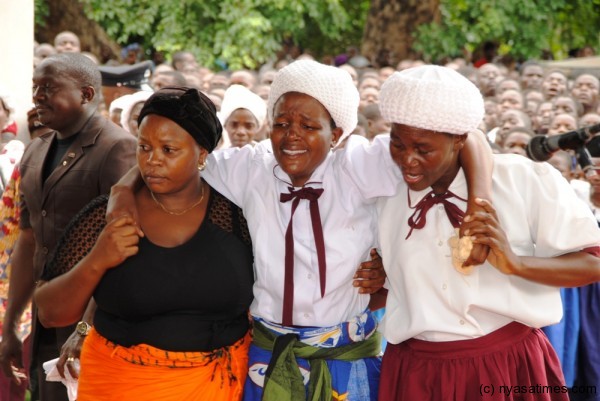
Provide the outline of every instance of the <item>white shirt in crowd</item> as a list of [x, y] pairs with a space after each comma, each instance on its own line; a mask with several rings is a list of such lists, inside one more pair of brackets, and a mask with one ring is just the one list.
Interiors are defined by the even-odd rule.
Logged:
[[[451, 249], [447, 241], [455, 233], [442, 205], [435, 205], [426, 216], [427, 223], [423, 229], [415, 229], [405, 241], [409, 228], [407, 221], [414, 211], [408, 208], [407, 188], [390, 198], [383, 198], [378, 201], [380, 243], [384, 265], [389, 282], [389, 291], [382, 331], [389, 342], [396, 344], [411, 338], [433, 341], [448, 341], [469, 339], [485, 335], [513, 321], [538, 328], [556, 323], [561, 319], [562, 312], [559, 288], [539, 284], [514, 276], [505, 275], [488, 263], [475, 268], [471, 275], [463, 275], [455, 270], [451, 261]], [[493, 203], [514, 252], [524, 256], [552, 257], [600, 244], [600, 230], [587, 205], [578, 198], [568, 183], [555, 168], [546, 163], [535, 163], [519, 155], [494, 155]], [[467, 187], [462, 169], [448, 189], [462, 198], [467, 199]], [[416, 205], [431, 188], [417, 192], [410, 191], [411, 205]], [[449, 200], [465, 210], [465, 202], [451, 197]]]

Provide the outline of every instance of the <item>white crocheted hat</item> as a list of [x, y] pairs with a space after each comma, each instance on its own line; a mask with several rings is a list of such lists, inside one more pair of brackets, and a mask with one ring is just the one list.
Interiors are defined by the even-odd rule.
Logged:
[[359, 95], [350, 75], [345, 71], [339, 68], [322, 64], [312, 60], [298, 60], [281, 69], [276, 75], [272, 83], [268, 101], [268, 107], [269, 119], [272, 120], [273, 116], [274, 106], [281, 96], [289, 92], [298, 92], [311, 96], [320, 102], [328, 111], [337, 126], [343, 129], [343, 134], [338, 143], [339, 143], [354, 130], [357, 124], [357, 119], [359, 100]]
[[225, 126], [226, 121], [234, 111], [241, 108], [249, 110], [257, 120], [260, 127], [263, 124], [265, 120], [267, 112], [267, 107], [264, 100], [259, 96], [242, 85], [232, 85], [225, 91], [222, 103], [219, 117], [223, 126]]
[[484, 103], [480, 92], [474, 84], [461, 74], [449, 68], [431, 65], [412, 68], [397, 72], [388, 77], [381, 88], [379, 99], [382, 116], [388, 121], [428, 130], [461, 135], [472, 131], [478, 127], [484, 115]]

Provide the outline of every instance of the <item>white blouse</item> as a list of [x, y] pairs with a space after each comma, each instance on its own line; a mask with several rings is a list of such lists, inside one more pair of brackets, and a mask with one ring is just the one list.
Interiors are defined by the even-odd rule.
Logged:
[[[505, 275], [488, 263], [475, 268], [471, 275], [463, 275], [453, 268], [448, 240], [455, 233], [442, 205], [436, 205], [428, 212], [426, 226], [422, 229], [415, 229], [406, 241], [409, 228], [407, 222], [414, 210], [408, 209], [407, 188], [391, 198], [380, 199], [377, 206], [380, 232], [379, 239], [389, 287], [386, 310], [382, 331], [389, 342], [396, 344], [411, 338], [433, 341], [450, 341], [474, 338], [485, 335], [513, 321], [517, 321], [536, 328], [553, 324], [561, 320], [562, 312], [559, 288], [543, 285], [514, 276]], [[600, 230], [588, 207], [576, 196], [573, 190], [557, 170], [547, 163], [535, 163], [519, 155], [494, 155], [493, 204], [515, 254], [526, 256], [552, 257], [600, 244]], [[448, 189], [466, 200], [468, 191], [462, 169]], [[411, 202], [413, 206], [429, 192], [429, 188], [419, 192], [410, 191]], [[465, 210], [465, 202], [451, 197], [449, 200]]]
[[[369, 303], [369, 295], [360, 295], [352, 283], [353, 277], [361, 262], [369, 260], [369, 250], [377, 245], [377, 222], [374, 196], [392, 196], [395, 192], [399, 177], [390, 157], [386, 140], [381, 141], [377, 150], [371, 150], [369, 171], [379, 170], [375, 177], [366, 180], [362, 165], [355, 163], [354, 156], [363, 158], [369, 142], [362, 138], [350, 138], [344, 149], [329, 153], [328, 157], [315, 171], [306, 186], [325, 189], [318, 201], [324, 236], [327, 268], [325, 296], [321, 298], [317, 257], [312, 228], [308, 200], [301, 200], [293, 218], [294, 246], [294, 304], [293, 321], [295, 325], [323, 327], [346, 321], [364, 311]], [[206, 170], [201, 174], [211, 186], [242, 208], [252, 237], [255, 265], [254, 301], [251, 306], [251, 313], [270, 322], [280, 323], [282, 318], [284, 279], [285, 234], [290, 218], [292, 202], [280, 203], [280, 193], [287, 193], [290, 179], [278, 166], [274, 156], [263, 143], [253, 146], [215, 151], [209, 156]]]

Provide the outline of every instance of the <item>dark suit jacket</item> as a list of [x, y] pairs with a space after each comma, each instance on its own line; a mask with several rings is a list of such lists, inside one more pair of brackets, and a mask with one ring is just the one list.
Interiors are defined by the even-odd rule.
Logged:
[[87, 122], [63, 157], [62, 162], [43, 183], [43, 167], [57, 132], [54, 131], [33, 140], [26, 150], [20, 163], [21, 179], [21, 215], [20, 224], [21, 228], [32, 228], [35, 234], [36, 246], [34, 258], [34, 279], [38, 279], [46, 262], [61, 236], [66, 225], [86, 204], [99, 195], [109, 193], [111, 186], [135, 164], [136, 141], [133, 136], [97, 113]]

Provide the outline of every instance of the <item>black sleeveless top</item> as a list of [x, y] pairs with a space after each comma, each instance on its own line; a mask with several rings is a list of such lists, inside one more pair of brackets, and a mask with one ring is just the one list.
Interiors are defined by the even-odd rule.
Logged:
[[[98, 306], [94, 319], [94, 326], [99, 333], [111, 341], [122, 346], [146, 344], [169, 351], [209, 351], [232, 344], [245, 335], [249, 327], [248, 310], [252, 300], [253, 260], [250, 238], [245, 220], [240, 209], [212, 188], [206, 214], [197, 232], [184, 244], [171, 248], [157, 246], [144, 237], [140, 239], [138, 254], [129, 258], [119, 266], [106, 272], [93, 294]], [[48, 280], [68, 270], [90, 250], [105, 224], [107, 196], [102, 196], [90, 203], [68, 226], [54, 256], [44, 272], [42, 279]]]

